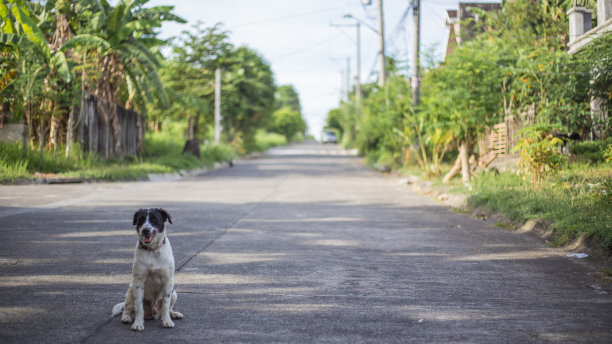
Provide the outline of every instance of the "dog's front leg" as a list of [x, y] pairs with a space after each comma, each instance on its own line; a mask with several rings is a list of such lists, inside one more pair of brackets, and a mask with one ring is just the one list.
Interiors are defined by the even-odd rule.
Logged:
[[173, 280], [172, 278], [164, 284], [162, 289], [164, 293], [163, 297], [161, 314], [162, 326], [166, 328], [173, 328], [174, 324], [171, 319], [170, 314], [171, 303], [171, 299], [173, 291]]
[[143, 306], [144, 290], [144, 282], [141, 280], [135, 279], [133, 284], [134, 286], [133, 293], [134, 291], [134, 302], [135, 316], [135, 320], [131, 328], [132, 330], [136, 331], [140, 331], [144, 330], [144, 310]]
[[126, 294], [123, 313], [121, 320], [123, 323], [128, 324], [133, 322], [134, 302], [134, 295], [133, 286], [131, 283]]

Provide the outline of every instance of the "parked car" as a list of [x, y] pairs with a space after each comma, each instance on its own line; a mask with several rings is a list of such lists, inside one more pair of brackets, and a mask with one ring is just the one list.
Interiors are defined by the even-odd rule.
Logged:
[[334, 131], [328, 130], [324, 130], [321, 137], [321, 142], [325, 144], [326, 143], [337, 143], [337, 136]]

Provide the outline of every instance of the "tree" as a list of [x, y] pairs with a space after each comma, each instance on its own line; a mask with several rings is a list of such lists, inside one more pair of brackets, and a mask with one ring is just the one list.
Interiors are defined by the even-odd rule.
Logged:
[[286, 106], [275, 111], [272, 115], [272, 124], [270, 128], [272, 131], [280, 134], [284, 136], [289, 143], [297, 134], [303, 134], [306, 129], [306, 123], [303, 118], [301, 114], [290, 107]]
[[301, 106], [298, 92], [294, 89], [293, 85], [282, 85], [277, 88], [276, 95], [276, 104], [275, 106], [277, 110], [284, 107], [288, 107], [293, 110], [301, 114]]
[[[78, 47], [92, 49], [100, 70], [100, 74], [92, 78], [97, 80], [96, 85], [90, 88], [97, 97], [108, 100], [108, 106], [103, 106], [99, 101], [98, 112], [103, 115], [103, 120], [112, 122], [116, 153], [120, 152], [121, 147], [120, 134], [121, 129], [116, 111], [116, 104], [123, 104], [128, 108], [135, 107], [141, 112], [146, 110], [145, 102], [153, 102], [153, 95], [157, 96], [163, 103], [167, 103], [165, 91], [158, 75], [159, 56], [151, 51], [166, 43], [156, 38], [153, 30], [160, 27], [163, 21], [173, 21], [185, 23], [183, 19], [171, 13], [173, 6], [143, 7], [149, 0], [119, 0], [114, 8], [105, 0], [98, 0], [98, 12], [92, 13], [89, 25], [83, 28], [82, 32], [64, 44], [63, 49]], [[122, 97], [123, 85], [127, 86], [127, 93]]]
[[469, 155], [476, 139], [479, 134], [498, 121], [503, 114], [501, 93], [504, 77], [503, 61], [499, 58], [503, 55], [503, 45], [483, 39], [474, 39], [458, 48], [454, 53], [449, 56], [445, 64], [431, 71], [428, 77], [430, 84], [423, 87], [431, 87], [436, 97], [431, 99], [428, 105], [445, 114], [448, 127], [458, 141], [462, 167], [462, 178], [464, 182], [469, 181], [470, 177]]
[[222, 73], [222, 98], [221, 105], [223, 134], [228, 142], [245, 152], [254, 147], [254, 136], [256, 129], [266, 126], [274, 108], [276, 87], [269, 64], [255, 52], [246, 47], [234, 47], [229, 41], [228, 31], [223, 30], [221, 23], [207, 28], [199, 21], [191, 31], [183, 31], [179, 40], [173, 47], [171, 61], [162, 68], [161, 75], [173, 98], [172, 117], [176, 119], [188, 118], [189, 126], [188, 133], [202, 132], [200, 121], [202, 117], [207, 124], [213, 123], [214, 88], [215, 70], [220, 67]]
[[234, 48], [229, 41], [228, 32], [222, 29], [222, 25], [218, 23], [211, 27], [204, 27], [203, 22], [197, 22], [191, 31], [183, 31], [177, 42], [172, 46], [172, 59], [165, 64], [159, 73], [172, 98], [170, 109], [166, 111], [158, 107], [152, 110], [154, 114], [160, 116], [162, 112], [169, 113], [172, 119], [188, 119], [188, 126], [187, 133], [189, 137], [197, 136], [199, 132], [205, 132], [199, 121], [204, 118], [205, 123], [212, 123], [213, 119], [215, 68], [221, 68], [226, 71], [232, 67], [229, 57]]
[[[45, 33], [40, 29], [38, 22], [40, 21], [31, 8], [32, 4], [19, 0], [8, 0], [7, 3], [0, 1], [0, 18], [2, 22], [0, 34], [0, 43], [15, 55], [17, 64], [13, 65], [17, 70], [8, 69], [6, 74], [1, 76], [3, 80], [13, 79], [19, 82], [19, 88], [22, 98], [21, 104], [16, 107], [22, 109], [25, 126], [23, 138], [23, 152], [25, 157], [28, 147], [29, 135], [32, 131], [33, 121], [36, 117], [38, 121], [38, 132], [41, 155], [43, 154], [44, 134], [44, 116], [52, 107], [52, 101], [47, 98], [52, 95], [51, 88], [52, 76], [57, 75], [66, 83], [71, 81], [72, 77], [65, 54], [61, 51], [48, 44]], [[46, 94], [40, 101], [47, 99], [47, 106], [39, 108], [44, 111], [36, 111], [34, 105], [38, 96], [43, 96], [41, 84], [46, 85], [44, 90]], [[41, 13], [44, 19], [48, 8], [40, 8], [36, 8]], [[40, 80], [44, 75], [44, 81]]]
[[254, 51], [246, 47], [237, 47], [228, 57], [228, 67], [224, 72], [222, 84], [222, 97], [223, 127], [229, 142], [244, 151], [249, 151], [255, 147], [255, 133], [257, 128], [263, 128], [268, 121], [274, 108], [275, 95], [276, 87], [271, 69], [268, 63]]
[[597, 129], [597, 134], [606, 137], [612, 136], [612, 116], [602, 114], [608, 113], [612, 107], [612, 33], [607, 33], [594, 40], [581, 52], [575, 55], [573, 61], [576, 65], [582, 68], [584, 79], [577, 85], [582, 85], [583, 88], [576, 87], [579, 95], [585, 96], [584, 103], [590, 103], [590, 96], [597, 100], [600, 114], [599, 118], [590, 118], [590, 113], [586, 116], [582, 117]]

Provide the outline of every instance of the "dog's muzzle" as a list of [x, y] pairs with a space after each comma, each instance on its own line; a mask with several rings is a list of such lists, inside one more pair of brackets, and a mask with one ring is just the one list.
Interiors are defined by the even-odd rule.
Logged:
[[155, 229], [153, 229], [145, 228], [141, 230], [141, 236], [144, 244], [150, 244], [158, 233], [159, 232]]

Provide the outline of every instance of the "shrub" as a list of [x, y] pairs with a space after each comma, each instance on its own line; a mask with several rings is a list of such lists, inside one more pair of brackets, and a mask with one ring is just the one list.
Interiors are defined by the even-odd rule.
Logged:
[[609, 138], [605, 140], [592, 141], [588, 141], [575, 143], [570, 145], [570, 151], [574, 154], [579, 156], [590, 162], [594, 163], [598, 163], [602, 162], [606, 160], [606, 153], [612, 143], [612, 138]]
[[517, 145], [513, 148], [513, 152], [520, 151], [520, 158], [519, 165], [521, 172], [531, 176], [532, 180], [532, 186], [538, 187], [543, 177], [560, 170], [567, 157], [560, 152], [559, 148], [564, 142], [560, 139], [552, 136], [548, 127], [540, 125], [530, 127], [526, 127], [519, 132], [520, 139], [518, 140]]
[[608, 162], [612, 161], [612, 144], [609, 144], [606, 149], [604, 153], [604, 156], [606, 160], [606, 162]]

